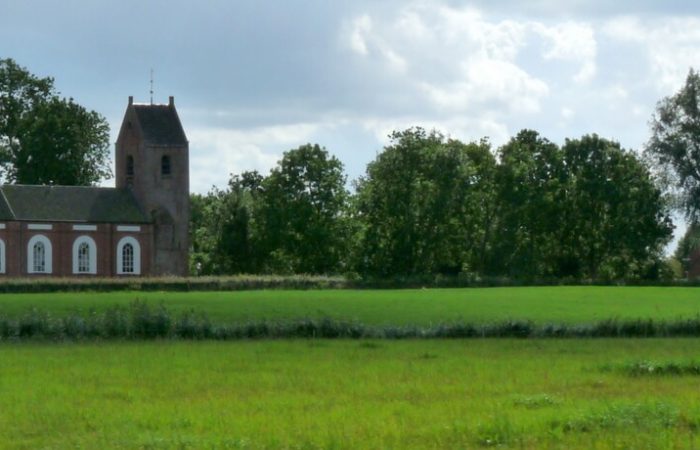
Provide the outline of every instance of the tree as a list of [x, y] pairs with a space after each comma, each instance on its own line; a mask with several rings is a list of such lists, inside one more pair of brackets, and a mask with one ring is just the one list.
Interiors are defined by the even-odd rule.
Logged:
[[39, 78], [33, 75], [10, 59], [0, 59], [0, 164], [7, 181], [25, 184], [91, 185], [112, 174], [109, 165], [109, 130], [106, 120], [96, 112], [87, 110], [70, 99], [60, 98], [53, 87], [53, 78]]
[[366, 175], [357, 182], [357, 220], [361, 223], [360, 244], [357, 254], [357, 267], [364, 274], [382, 277], [397, 275], [415, 275], [480, 271], [486, 236], [486, 223], [490, 200], [492, 173], [495, 162], [487, 141], [465, 144], [457, 140], [447, 139], [436, 131], [427, 132], [420, 127], [391, 134], [392, 141], [375, 160], [368, 165]]
[[681, 200], [680, 203], [688, 219], [694, 223], [700, 221], [700, 74], [692, 69], [688, 73], [685, 84], [675, 95], [662, 99], [658, 104], [651, 123], [652, 134], [645, 151], [667, 177], [669, 185], [677, 190]]
[[522, 130], [506, 144], [499, 149], [499, 162], [496, 172], [496, 216], [491, 222], [498, 232], [489, 256], [488, 273], [494, 275], [506, 275], [517, 278], [527, 278], [547, 276], [553, 276], [556, 247], [560, 245], [556, 238], [556, 234], [564, 225], [566, 220], [562, 215], [562, 196], [565, 192], [562, 188], [564, 174], [561, 154], [557, 145], [540, 136], [535, 130]]
[[672, 228], [665, 200], [644, 163], [632, 152], [621, 149], [618, 143], [591, 134], [578, 139], [568, 139], [561, 148], [530, 130], [523, 130], [500, 149], [496, 179], [497, 193], [497, 213], [493, 223], [497, 233], [490, 255], [489, 274], [506, 275], [517, 278], [611, 278], [656, 277], [660, 269], [663, 245], [669, 240]]
[[558, 240], [562, 248], [568, 252], [567, 259], [581, 261], [578, 272], [570, 275], [594, 278], [619, 278], [654, 277], [661, 264], [663, 247], [670, 238], [673, 228], [665, 200], [644, 163], [632, 152], [622, 149], [619, 143], [601, 138], [595, 134], [572, 140], [567, 139], [562, 149], [567, 174], [566, 231]]
[[255, 216], [261, 235], [259, 244], [268, 255], [267, 266], [269, 271], [281, 272], [327, 274], [340, 272], [348, 247], [348, 230], [347, 211], [348, 193], [345, 186], [346, 180], [342, 163], [318, 145], [307, 144], [285, 153], [279, 163], [261, 183], [261, 202]]
[[205, 196], [193, 195], [191, 199], [191, 241], [193, 245], [192, 263], [194, 270], [199, 266], [201, 274], [260, 273], [265, 256], [259, 241], [260, 234], [254, 220], [255, 211], [259, 208], [262, 176], [254, 171], [232, 176], [225, 190], [214, 188]]

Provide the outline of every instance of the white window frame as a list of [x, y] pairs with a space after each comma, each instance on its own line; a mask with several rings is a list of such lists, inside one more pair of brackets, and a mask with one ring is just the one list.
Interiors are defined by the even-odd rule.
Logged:
[[[116, 260], [117, 264], [116, 271], [117, 275], [141, 275], [141, 249], [138, 240], [131, 236], [125, 236], [119, 240], [116, 250]], [[123, 249], [126, 244], [131, 244], [134, 251], [133, 258], [134, 256], [134, 272], [123, 272]]]
[[[93, 275], [97, 273], [97, 247], [96, 243], [92, 237], [84, 235], [76, 238], [73, 244], [72, 253], [73, 258], [72, 261], [72, 266], [73, 274], [78, 275]], [[89, 267], [87, 272], [80, 272], [79, 255], [79, 251], [81, 244], [88, 244], [88, 249]]]
[[6, 272], [6, 248], [5, 243], [3, 239], [0, 239], [0, 274], [5, 274]]
[[[29, 239], [27, 246], [27, 272], [31, 274], [52, 274], [52, 245], [50, 239], [44, 235], [38, 234]], [[44, 255], [45, 260], [44, 262], [44, 272], [38, 272], [34, 270], [34, 245], [39, 242], [43, 244], [45, 252]]]

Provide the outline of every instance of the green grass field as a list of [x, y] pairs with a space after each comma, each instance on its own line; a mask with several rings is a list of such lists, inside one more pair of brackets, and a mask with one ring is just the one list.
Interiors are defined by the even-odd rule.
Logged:
[[226, 343], [153, 342], [141, 343], [47, 344], [0, 344], [0, 448], [367, 448], [464, 448], [487, 447], [512, 448], [697, 448], [700, 444], [700, 376], [630, 376], [613, 368], [635, 360], [684, 361], [700, 358], [700, 339], [611, 340], [483, 340], [439, 341], [257, 341]]
[[59, 314], [92, 309], [100, 310], [117, 304], [127, 305], [136, 299], [145, 300], [152, 304], [164, 303], [173, 312], [191, 309], [206, 312], [214, 322], [232, 322], [248, 320], [314, 317], [330, 317], [347, 320], [356, 320], [369, 324], [425, 324], [460, 321], [474, 322], [495, 321], [507, 319], [528, 319], [538, 322], [556, 322], [579, 323], [611, 318], [637, 318], [676, 319], [682, 317], [694, 317], [700, 314], [700, 288], [694, 287], [521, 287], [513, 288], [434, 289], [416, 290], [340, 290], [197, 292], [125, 292], [101, 293], [0, 294], [0, 314], [17, 315], [32, 306]]
[[[157, 341], [58, 343], [25, 342], [0, 344], [0, 448], [193, 448], [396, 449], [417, 448], [644, 448], [700, 448], [700, 375], [632, 375], [622, 369], [633, 362], [650, 361], [700, 367], [700, 339], [466, 339], [413, 341], [275, 340], [220, 342]], [[206, 313], [216, 322], [313, 317], [330, 317], [373, 324], [430, 324], [455, 321], [482, 322], [516, 319], [550, 322], [585, 323], [613, 317], [667, 319], [697, 316], [700, 312], [700, 288], [566, 287], [356, 291], [350, 290], [306, 291], [62, 293], [58, 294], [0, 294], [0, 314], [18, 315], [32, 306], [59, 315], [129, 304], [136, 299], [165, 304], [172, 312], [194, 309]]]

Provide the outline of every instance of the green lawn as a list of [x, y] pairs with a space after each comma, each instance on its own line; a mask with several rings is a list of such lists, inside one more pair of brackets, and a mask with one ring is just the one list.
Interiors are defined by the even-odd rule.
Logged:
[[638, 360], [683, 361], [700, 358], [700, 339], [633, 340], [603, 340], [310, 341], [256, 341], [225, 343], [160, 342], [69, 344], [0, 344], [0, 447], [7, 448], [387, 448], [469, 448], [495, 446], [502, 448], [697, 448], [700, 444], [700, 376], [632, 376], [607, 368]]
[[297, 291], [177, 292], [55, 293], [51, 294], [0, 294], [0, 313], [14, 315], [25, 311], [31, 306], [61, 314], [78, 310], [101, 309], [118, 304], [127, 305], [135, 299], [146, 300], [152, 304], [163, 303], [174, 312], [190, 309], [206, 312], [215, 322], [231, 322], [252, 319], [268, 319], [314, 317], [329, 317], [359, 321], [370, 324], [425, 324], [458, 321], [480, 322], [508, 319], [529, 319], [539, 322], [560, 322], [577, 323], [612, 318], [639, 318], [676, 319], [680, 317], [694, 317], [700, 314], [700, 287], [519, 287], [513, 288], [437, 289], [409, 290], [319, 290]]

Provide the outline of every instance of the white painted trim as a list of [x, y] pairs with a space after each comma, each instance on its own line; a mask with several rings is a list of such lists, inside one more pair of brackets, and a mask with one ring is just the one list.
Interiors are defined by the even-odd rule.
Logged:
[[28, 224], [27, 227], [28, 230], [41, 230], [45, 231], [54, 229], [52, 224]]
[[118, 225], [117, 227], [117, 231], [124, 232], [138, 232], [142, 231], [140, 226], [128, 225]]
[[[27, 245], [27, 273], [35, 273], [52, 274], [52, 245], [50, 240], [45, 235], [37, 234], [30, 239]], [[38, 242], [43, 242], [45, 249], [45, 272], [34, 272], [33, 261], [33, 245]]]
[[0, 241], [0, 274], [5, 274], [6, 272], [6, 250], [5, 243], [1, 238]]
[[[120, 275], [140, 275], [141, 271], [141, 251], [139, 242], [133, 236], [125, 236], [118, 242], [116, 250], [117, 262], [116, 273]], [[123, 271], [123, 248], [127, 243], [132, 244], [134, 251], [134, 271], [130, 273]]]
[[2, 223], [0, 223], [0, 229], [6, 229], [6, 224]]
[[97, 226], [95, 225], [73, 225], [72, 228], [75, 231], [95, 231], [97, 230]]
[[[73, 244], [72, 255], [73, 255], [72, 264], [73, 274], [79, 275], [90, 274], [97, 274], [97, 246], [94, 240], [88, 236], [81, 236], [76, 238]], [[79, 256], [78, 254], [79, 248], [82, 243], [87, 243], [89, 247], [88, 255], [89, 257], [89, 268], [88, 272], [79, 272]]]

